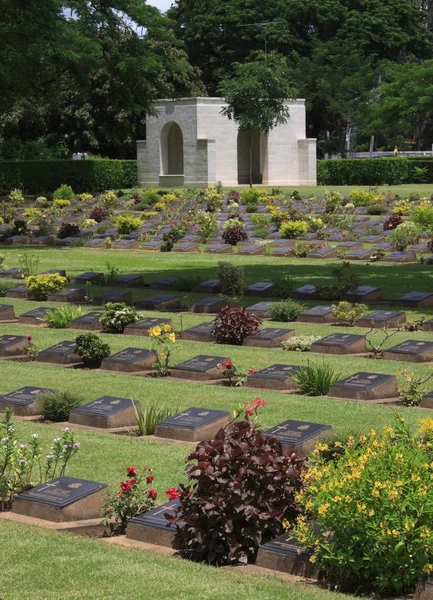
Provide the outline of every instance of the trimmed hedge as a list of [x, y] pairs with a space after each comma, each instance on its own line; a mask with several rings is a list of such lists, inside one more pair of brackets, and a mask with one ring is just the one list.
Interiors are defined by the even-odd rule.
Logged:
[[0, 161], [0, 195], [6, 195], [14, 188], [22, 189], [26, 194], [50, 194], [62, 184], [70, 185], [76, 193], [91, 192], [98, 192], [109, 189], [131, 188], [138, 186], [137, 169], [137, 164], [135, 160], [110, 160], [70, 160], [48, 161]]
[[402, 183], [408, 179], [408, 160], [405, 158], [379, 158], [377, 159], [352, 159], [330, 160], [321, 160], [317, 161], [317, 173], [318, 185], [351, 185], [355, 186], [364, 185], [397, 185]]

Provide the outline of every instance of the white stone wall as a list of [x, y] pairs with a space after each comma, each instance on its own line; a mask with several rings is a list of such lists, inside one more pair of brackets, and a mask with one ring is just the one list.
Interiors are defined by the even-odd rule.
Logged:
[[[206, 185], [220, 181], [227, 187], [238, 186], [238, 149], [237, 144], [238, 132], [236, 124], [220, 114], [225, 103], [219, 98], [188, 98], [177, 100], [159, 100], [155, 107], [158, 115], [147, 119], [147, 142], [137, 142], [137, 158], [140, 185], [156, 186], [160, 185], [162, 172], [161, 165], [161, 131], [168, 122], [176, 122], [181, 129], [183, 136], [184, 175], [183, 180], [184, 186]], [[272, 130], [267, 138], [262, 134], [260, 142], [261, 151], [260, 164], [256, 164], [255, 169], [261, 171], [264, 185], [298, 185], [305, 184], [314, 185], [316, 181], [316, 141], [305, 137], [305, 100], [295, 100], [288, 103], [290, 114], [288, 122]]]

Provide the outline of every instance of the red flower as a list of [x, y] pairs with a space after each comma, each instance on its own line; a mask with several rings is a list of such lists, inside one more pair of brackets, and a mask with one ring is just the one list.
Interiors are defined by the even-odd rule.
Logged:
[[251, 416], [254, 414], [254, 410], [252, 406], [248, 406], [245, 411], [245, 414]]
[[146, 483], [149, 484], [154, 480], [154, 476], [153, 475], [149, 475], [146, 479]]
[[173, 222], [175, 221], [171, 222], [169, 226], [171, 227], [175, 226], [175, 222]]
[[228, 370], [232, 370], [233, 366], [232, 362], [228, 359], [225, 359], [221, 364]]
[[33, 337], [30, 333], [27, 337], [27, 341], [30, 342], [32, 341]]
[[137, 468], [135, 467], [128, 467], [126, 470], [128, 477], [136, 477], [137, 473]]
[[255, 398], [257, 399], [253, 402], [253, 406], [256, 407], [263, 407], [265, 405], [265, 401], [260, 399], [261, 398]]
[[127, 494], [131, 492], [132, 488], [136, 485], [136, 480], [131, 480], [122, 482], [121, 483], [120, 485], [122, 492]]
[[256, 373], [257, 371], [255, 369], [251, 368], [250, 370], [249, 368], [248, 374], [251, 375]]
[[151, 500], [156, 500], [157, 496], [157, 492], [153, 489], [151, 489], [148, 491], [148, 495], [153, 499]]
[[176, 488], [170, 488], [164, 492], [168, 495], [169, 501], [171, 501], [180, 497], [180, 494], [177, 492]]

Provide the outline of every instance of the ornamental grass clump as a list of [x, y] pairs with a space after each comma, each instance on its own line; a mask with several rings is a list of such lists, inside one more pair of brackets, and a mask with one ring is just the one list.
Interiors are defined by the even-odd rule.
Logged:
[[49, 328], [53, 328], [58, 329], [67, 328], [71, 321], [80, 317], [83, 315], [83, 310], [80, 306], [68, 305], [64, 305], [57, 308], [51, 310], [47, 312], [43, 320]]
[[122, 334], [127, 325], [131, 324], [139, 320], [139, 316], [135, 308], [128, 306], [124, 303], [119, 302], [117, 303], [108, 303], [105, 305], [104, 312], [101, 317], [100, 322], [104, 333]]
[[258, 316], [248, 311], [243, 307], [235, 307], [225, 306], [218, 314], [214, 322], [212, 331], [212, 335], [215, 339], [217, 343], [224, 344], [241, 345], [247, 336], [257, 333], [260, 329], [262, 321]]
[[311, 561], [316, 562], [331, 586], [340, 591], [369, 595], [398, 595], [412, 592], [421, 577], [429, 575], [433, 570], [433, 532], [431, 516], [433, 512], [433, 421], [430, 417], [421, 421], [422, 425], [417, 436], [406, 426], [402, 417], [396, 415], [394, 427], [387, 426], [379, 433], [372, 429], [367, 435], [350, 436], [338, 456], [335, 452], [329, 461], [328, 445], [322, 443], [317, 446], [304, 477], [305, 486], [296, 498], [305, 510], [305, 515], [297, 519], [296, 536], [299, 542], [315, 549]]
[[175, 539], [175, 546], [186, 558], [219, 566], [246, 563], [255, 559], [259, 546], [284, 532], [283, 522], [293, 523], [300, 511], [294, 497], [302, 488], [301, 474], [304, 467], [304, 460], [293, 454], [289, 456], [285, 453], [281, 443], [271, 437], [262, 437], [251, 422], [244, 420], [234, 422], [219, 431], [214, 440], [201, 442], [187, 458], [189, 462], [185, 470], [191, 485], [180, 485], [178, 489], [180, 496], [180, 506], [174, 515], [165, 517], [170, 521], [175, 522], [178, 527]]
[[335, 371], [331, 364], [325, 363], [318, 365], [308, 363], [307, 367], [301, 369], [295, 373], [294, 380], [298, 387], [301, 394], [309, 396], [319, 396], [326, 395], [333, 384], [341, 378], [341, 373]]

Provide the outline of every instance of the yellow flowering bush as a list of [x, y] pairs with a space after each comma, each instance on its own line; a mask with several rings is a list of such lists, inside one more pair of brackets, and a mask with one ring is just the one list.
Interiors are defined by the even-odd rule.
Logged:
[[54, 201], [54, 205], [58, 208], [64, 208], [70, 205], [71, 203], [69, 200], [65, 199], [55, 199]]
[[155, 211], [149, 211], [147, 212], [142, 212], [139, 216], [139, 217], [142, 221], [146, 221], [151, 219], [156, 216], [157, 216], [157, 212]]
[[66, 278], [56, 273], [51, 274], [31, 275], [25, 279], [26, 286], [30, 296], [32, 299], [41, 300], [46, 300], [49, 295], [57, 292], [63, 289], [66, 283]]
[[398, 201], [397, 201], [394, 206], [392, 210], [393, 214], [404, 215], [410, 213], [411, 209], [411, 207], [408, 200], [406, 199], [402, 199]]
[[153, 340], [152, 349], [156, 358], [156, 362], [154, 366], [157, 372], [158, 376], [165, 377], [169, 375], [170, 359], [173, 353], [174, 348], [174, 344], [176, 341], [176, 335], [171, 324], [167, 323], [160, 326], [156, 326], [149, 330], [148, 335]]
[[167, 205], [163, 202], [159, 202], [154, 205], [154, 211], [158, 212], [162, 212], [167, 209]]
[[328, 444], [322, 443], [317, 446], [304, 479], [307, 484], [296, 499], [305, 510], [305, 515], [298, 519], [295, 535], [300, 543], [314, 548], [312, 560], [316, 561], [330, 583], [341, 591], [387, 595], [412, 592], [419, 578], [433, 571], [433, 446], [433, 419], [425, 419], [418, 435], [414, 435], [405, 424], [402, 417], [396, 416], [394, 428], [387, 426], [378, 434], [374, 429], [365, 435], [348, 437], [345, 444], [337, 448], [335, 442], [331, 453]]
[[289, 239], [293, 239], [298, 237], [307, 233], [308, 227], [307, 223], [304, 221], [298, 221], [284, 221], [279, 228], [279, 232], [283, 238]]

